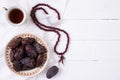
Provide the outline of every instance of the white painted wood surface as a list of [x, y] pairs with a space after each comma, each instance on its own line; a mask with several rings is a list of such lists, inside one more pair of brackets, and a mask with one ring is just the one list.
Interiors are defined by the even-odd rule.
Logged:
[[[51, 50], [50, 55], [50, 60], [45, 70], [40, 74], [36, 77], [26, 79], [28, 80], [48, 80], [45, 76], [46, 70], [52, 65], [58, 65], [60, 68], [60, 72], [53, 78], [50, 80], [120, 80], [120, 8], [120, 4], [119, 6], [120, 0], [18, 0], [1, 0], [0, 3], [0, 46], [0, 55], [1, 59], [0, 64], [0, 72], [1, 70], [0, 80], [25, 80], [25, 79], [16, 77], [8, 70], [5, 64], [3, 55], [5, 47], [8, 41], [14, 36], [21, 33], [32, 33], [37, 35], [43, 38], [47, 43]], [[29, 16], [30, 10], [35, 4], [43, 2], [44, 2], [49, 4], [54, 7], [60, 11], [62, 15], [63, 21], [59, 27], [68, 31], [71, 37], [71, 41], [69, 49], [65, 56], [66, 56], [65, 64], [64, 66], [60, 65], [60, 67], [57, 63], [57, 61], [56, 54], [52, 53], [53, 46], [57, 36], [55, 34], [51, 33], [47, 33], [43, 31], [38, 29], [32, 22]], [[17, 5], [18, 5], [25, 9], [28, 16], [26, 22], [27, 23], [25, 23], [19, 27], [13, 27], [6, 22], [5, 13], [6, 13], [3, 9], [4, 6], [8, 8]], [[65, 39], [63, 36], [61, 44], [65, 44]], [[63, 45], [60, 45], [59, 48], [62, 49]], [[1, 74], [3, 73], [4, 75]]]

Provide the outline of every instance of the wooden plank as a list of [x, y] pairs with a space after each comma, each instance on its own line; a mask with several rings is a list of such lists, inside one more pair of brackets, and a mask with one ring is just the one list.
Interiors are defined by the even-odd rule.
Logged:
[[68, 6], [66, 10], [66, 12], [64, 18], [71, 19], [77, 18], [78, 19], [92, 19], [90, 18], [95, 19], [103, 19], [116, 18], [120, 18], [120, 14], [119, 16], [120, 12], [119, 10], [120, 4], [119, 6], [120, 1], [118, 0], [108, 0], [110, 1], [106, 0], [69, 0]]
[[[72, 60], [79, 61], [98, 61], [113, 62], [120, 62], [120, 41], [71, 41], [70, 46], [68, 51], [65, 55], [66, 59], [66, 61]], [[50, 54], [53, 56], [58, 56], [54, 54], [53, 53], [53, 47], [54, 41], [50, 41], [49, 42], [48, 41], [49, 45], [51, 51]], [[65, 42], [64, 41], [61, 43], [60, 44], [58, 48], [58, 51], [62, 51], [64, 50]]]
[[91, 40], [97, 41], [95, 40], [105, 41], [103, 40], [107, 41], [112, 40], [116, 40], [114, 41], [120, 40], [120, 28], [119, 24], [120, 26], [120, 21], [115, 21], [107, 20], [103, 21], [105, 20], [84, 20], [86, 21], [82, 20], [64, 20], [60, 28], [61, 28], [67, 31], [70, 35], [72, 40], [82, 40], [82, 41], [86, 40], [84, 41], [88, 40], [93, 41]]

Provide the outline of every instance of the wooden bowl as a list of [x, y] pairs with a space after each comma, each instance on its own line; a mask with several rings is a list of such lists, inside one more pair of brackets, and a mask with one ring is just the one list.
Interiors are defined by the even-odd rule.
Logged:
[[[6, 47], [5, 54], [5, 58], [7, 65], [11, 71], [18, 75], [23, 76], [34, 76], [38, 74], [43, 71], [48, 61], [48, 49], [46, 43], [40, 38], [34, 35], [30, 34], [21, 34], [16, 36], [8, 43], [8, 45]], [[33, 38], [39, 43], [44, 46], [47, 50], [47, 53], [43, 54], [46, 55], [44, 57], [44, 61], [42, 65], [36, 68], [29, 70], [24, 71], [20, 71], [18, 72], [14, 70], [13, 65], [13, 64], [10, 60], [10, 52], [11, 50], [8, 46], [11, 41], [19, 37], [23, 37], [21, 38], [29, 37]]]

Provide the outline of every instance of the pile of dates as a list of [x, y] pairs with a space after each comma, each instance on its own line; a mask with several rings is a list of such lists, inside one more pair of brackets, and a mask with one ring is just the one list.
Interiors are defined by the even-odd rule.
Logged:
[[11, 49], [10, 54], [10, 59], [13, 64], [13, 67], [15, 71], [21, 71], [30, 70], [40, 66], [45, 62], [44, 60], [45, 54], [47, 51], [47, 49], [36, 41], [34, 38], [27, 37], [25, 38], [18, 37], [18, 38], [12, 40], [8, 45], [9, 48]]

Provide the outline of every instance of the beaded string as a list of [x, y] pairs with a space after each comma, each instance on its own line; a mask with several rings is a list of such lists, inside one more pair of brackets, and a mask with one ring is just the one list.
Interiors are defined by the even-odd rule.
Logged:
[[[69, 34], [64, 30], [54, 27], [43, 24], [40, 22], [38, 20], [35, 13], [37, 12], [35, 11], [42, 10], [46, 15], [50, 14], [41, 6], [49, 7], [48, 8], [54, 11], [57, 15], [58, 20], [60, 20], [61, 19], [60, 14], [56, 9], [47, 4], [38, 4], [36, 5], [32, 8], [31, 13], [30, 15], [34, 23], [41, 29], [45, 31], [52, 32], [56, 33], [58, 36], [57, 40], [54, 47], [54, 52], [58, 55], [60, 55], [59, 64], [61, 61], [62, 65], [64, 63], [63, 60], [65, 59], [63, 55], [67, 52], [69, 46], [70, 40]], [[58, 32], [64, 32], [62, 33], [66, 34], [67, 40], [66, 46], [64, 51], [62, 52], [58, 52], [57, 49], [58, 43], [60, 42], [61, 34]]]

